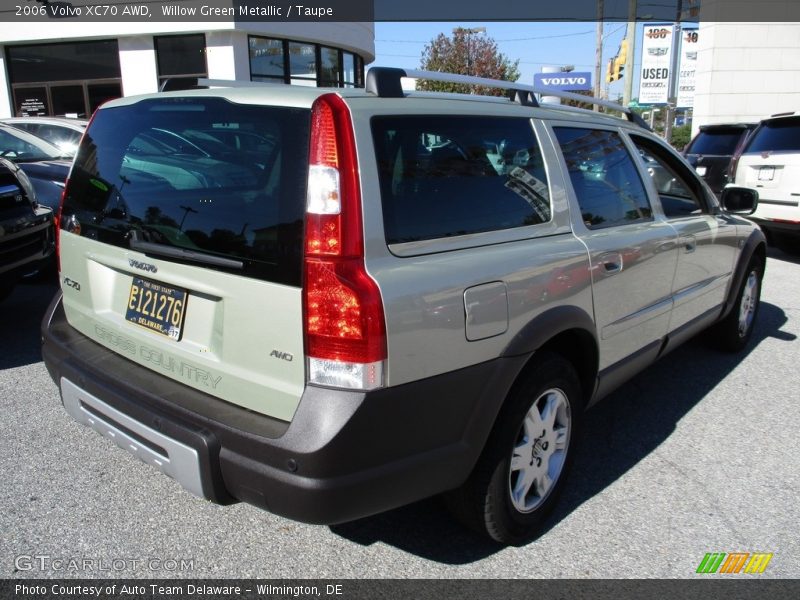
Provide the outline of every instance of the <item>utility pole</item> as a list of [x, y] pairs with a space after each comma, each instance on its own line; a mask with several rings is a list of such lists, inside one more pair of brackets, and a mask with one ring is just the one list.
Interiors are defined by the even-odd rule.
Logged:
[[673, 126], [675, 111], [674, 109], [677, 103], [678, 79], [677, 73], [680, 61], [680, 47], [682, 39], [682, 31], [681, 24], [683, 8], [682, 4], [682, 0], [678, 0], [677, 7], [676, 22], [673, 29], [672, 52], [670, 64], [668, 101], [665, 116], [664, 137], [665, 141], [670, 142]]
[[[594, 88], [594, 97], [601, 98], [602, 72], [603, 31], [604, 0], [598, 0], [597, 26], [596, 49], [595, 75]], [[593, 111], [598, 112], [600, 108], [598, 105], [593, 105]]]
[[471, 41], [471, 36], [474, 34], [483, 33], [487, 32], [485, 27], [465, 28], [458, 27], [453, 29], [453, 34], [462, 33], [465, 35], [467, 48], [466, 67], [467, 75], [472, 75]]
[[625, 69], [626, 79], [623, 96], [623, 105], [627, 107], [632, 99], [632, 93], [634, 74], [633, 70], [635, 49], [636, 27], [636, 16], [637, 0], [629, 0], [628, 22], [626, 31], [627, 51]]

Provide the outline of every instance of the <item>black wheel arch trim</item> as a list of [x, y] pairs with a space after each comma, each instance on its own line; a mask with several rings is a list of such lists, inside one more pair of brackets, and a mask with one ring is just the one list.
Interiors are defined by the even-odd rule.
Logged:
[[738, 259], [735, 271], [734, 272], [723, 309], [719, 317], [719, 321], [723, 319], [728, 315], [735, 305], [738, 292], [746, 275], [747, 267], [760, 246], [765, 255], [767, 242], [764, 233], [759, 229], [754, 229], [749, 236], [744, 245]]
[[[561, 355], [572, 363], [579, 375], [586, 408], [590, 405], [595, 394], [598, 379], [599, 347], [596, 328], [592, 316], [580, 307], [572, 305], [562, 305], [543, 312], [534, 318], [518, 332], [504, 350], [501, 356], [510, 357], [525, 355], [530, 356], [546, 347]], [[579, 335], [578, 339], [568, 337], [564, 334]]]
[[503, 351], [502, 356], [507, 357], [533, 353], [558, 335], [571, 330], [581, 330], [589, 334], [597, 347], [596, 327], [592, 318], [586, 311], [576, 306], [558, 306], [539, 314], [520, 330], [509, 343]]

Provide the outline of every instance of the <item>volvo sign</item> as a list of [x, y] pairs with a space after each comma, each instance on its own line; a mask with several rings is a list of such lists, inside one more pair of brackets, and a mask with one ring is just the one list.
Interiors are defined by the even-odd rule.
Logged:
[[557, 72], [553, 73], [538, 73], [534, 74], [534, 86], [545, 90], [564, 91], [581, 91], [592, 90], [592, 76], [591, 72]]

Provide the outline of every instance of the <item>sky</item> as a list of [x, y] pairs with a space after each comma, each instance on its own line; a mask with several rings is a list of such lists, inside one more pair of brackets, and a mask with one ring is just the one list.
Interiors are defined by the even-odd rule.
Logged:
[[[496, 41], [500, 51], [513, 61], [519, 59], [520, 83], [533, 84], [533, 75], [540, 72], [543, 66], [574, 65], [576, 71], [589, 71], [594, 79], [597, 26], [596, 22], [408, 22], [397, 23], [375, 22], [376, 61], [369, 66], [391, 66], [405, 68], [420, 68], [420, 58], [424, 46], [440, 33], [451, 35], [454, 27], [486, 27], [486, 34]], [[616, 54], [621, 40], [625, 37], [626, 23], [606, 22], [604, 28], [603, 59], [601, 73], [601, 83], [605, 87], [605, 71], [608, 60]], [[612, 99], [622, 95], [624, 80], [610, 84], [610, 95]], [[634, 73], [638, 73], [639, 59], [637, 51], [635, 55]], [[638, 95], [637, 81], [634, 81], [633, 98]], [[641, 37], [641, 24], [637, 29]]]

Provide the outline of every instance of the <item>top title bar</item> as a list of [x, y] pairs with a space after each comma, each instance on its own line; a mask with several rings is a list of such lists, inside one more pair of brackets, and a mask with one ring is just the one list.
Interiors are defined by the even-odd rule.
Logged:
[[0, 22], [26, 21], [117, 22], [123, 21], [182, 22], [245, 22], [249, 21], [270, 22], [288, 21], [299, 22], [448, 21], [636, 21], [697, 22], [701, 21], [782, 22], [800, 21], [800, 1], [791, 0], [636, 0], [634, 14], [629, 14], [630, 0], [605, 0], [603, 14], [598, 14], [598, 0], [530, 0], [524, 3], [517, 0], [435, 0], [242, 0], [0, 0]]

